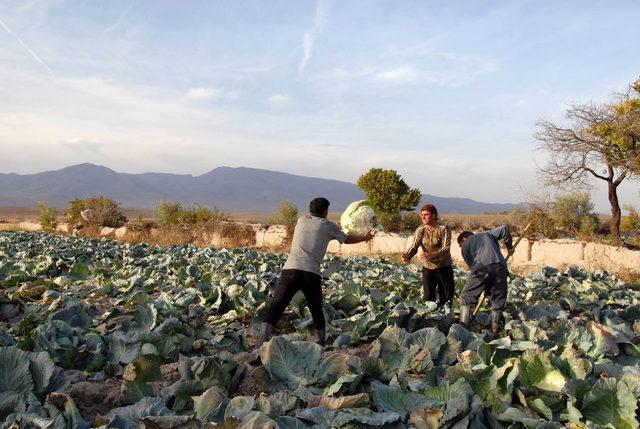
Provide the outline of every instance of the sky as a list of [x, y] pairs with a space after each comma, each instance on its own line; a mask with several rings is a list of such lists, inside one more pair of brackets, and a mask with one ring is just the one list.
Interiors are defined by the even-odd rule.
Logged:
[[[251, 167], [353, 182], [371, 167], [394, 169], [422, 193], [492, 202], [519, 202], [530, 193], [553, 192], [541, 184], [535, 170], [545, 164], [546, 154], [536, 150], [535, 123], [540, 117], [560, 122], [569, 103], [604, 102], [640, 76], [640, 1], [431, 1], [323, 0], [133, 1], [0, 0], [0, 173], [34, 173], [89, 162], [127, 173], [160, 172], [200, 175], [220, 166]], [[624, 181], [620, 191], [622, 202], [640, 206], [639, 183]], [[599, 211], [607, 211], [606, 190], [597, 185], [592, 196]]]

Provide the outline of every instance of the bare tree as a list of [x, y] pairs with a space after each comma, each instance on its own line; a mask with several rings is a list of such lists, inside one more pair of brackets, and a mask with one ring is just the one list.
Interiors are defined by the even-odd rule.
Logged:
[[640, 136], [637, 132], [640, 124], [640, 99], [631, 96], [634, 91], [638, 92], [636, 83], [624, 94], [617, 94], [613, 103], [603, 104], [590, 103], [579, 105], [571, 105], [566, 113], [569, 124], [565, 126], [546, 120], [537, 121], [534, 137], [540, 142], [538, 148], [550, 154], [550, 159], [546, 166], [539, 170], [546, 183], [561, 188], [583, 189], [591, 187], [593, 179], [604, 180], [608, 187], [608, 197], [611, 208], [611, 233], [613, 245], [621, 245], [620, 226], [621, 213], [617, 190], [622, 181], [638, 175], [640, 163]]

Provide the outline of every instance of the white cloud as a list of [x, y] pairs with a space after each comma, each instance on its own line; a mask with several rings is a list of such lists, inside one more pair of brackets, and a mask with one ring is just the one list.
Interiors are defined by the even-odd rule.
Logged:
[[217, 99], [222, 98], [233, 99], [237, 98], [238, 94], [233, 91], [229, 91], [218, 88], [210, 87], [197, 87], [195, 88], [190, 88], [186, 94], [187, 98], [195, 100], [202, 99]]
[[[477, 56], [449, 53], [425, 53], [425, 54], [404, 58], [383, 58], [376, 64], [366, 64], [350, 69], [339, 67], [326, 71], [314, 74], [310, 80], [318, 82], [335, 81], [361, 81], [373, 84], [383, 84], [400, 85], [415, 84], [454, 87], [471, 83], [481, 76], [495, 72], [499, 69], [497, 63], [491, 59]], [[389, 57], [398, 56], [394, 54]]]
[[291, 104], [291, 99], [289, 95], [285, 94], [273, 94], [268, 98], [267, 102], [270, 107], [274, 109], [281, 109], [286, 107]]
[[326, 22], [327, 17], [326, 6], [323, 0], [316, 0], [316, 6], [313, 25], [310, 29], [305, 32], [303, 39], [303, 56], [299, 64], [298, 71], [298, 75], [301, 76], [307, 66], [312, 54], [316, 38], [321, 32]]
[[410, 83], [415, 82], [423, 78], [423, 73], [419, 70], [414, 67], [410, 66], [403, 66], [399, 67], [393, 68], [378, 72], [375, 76], [376, 79], [400, 84], [405, 83]]
[[429, 64], [421, 67], [405, 65], [387, 68], [379, 71], [374, 75], [376, 80], [396, 84], [405, 84], [420, 83], [429, 85], [446, 86], [450, 86], [454, 87], [470, 83], [482, 75], [488, 74], [498, 70], [498, 66], [492, 61], [486, 59], [455, 55], [456, 54], [439, 54], [429, 61]]

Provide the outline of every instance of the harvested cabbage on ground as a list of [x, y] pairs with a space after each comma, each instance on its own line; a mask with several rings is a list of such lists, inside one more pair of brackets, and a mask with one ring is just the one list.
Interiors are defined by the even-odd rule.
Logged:
[[[138, 427], [355, 428], [530, 428], [581, 427], [637, 428], [640, 393], [640, 290], [604, 272], [587, 273], [574, 267], [562, 273], [553, 268], [510, 280], [504, 338], [489, 340], [487, 313], [478, 315], [472, 333], [456, 323], [452, 316], [420, 299], [420, 273], [414, 265], [399, 265], [385, 259], [327, 257], [324, 262], [325, 306], [331, 343], [325, 348], [314, 343], [310, 315], [300, 296], [296, 297], [278, 328], [279, 334], [261, 348], [259, 360], [238, 359], [253, 345], [252, 326], [259, 322], [285, 256], [247, 249], [217, 250], [183, 246], [160, 248], [143, 244], [129, 245], [107, 240], [71, 238], [40, 233], [6, 232], [0, 234], [0, 420], [2, 427], [65, 428], [112, 427], [126, 429]], [[454, 270], [458, 290], [464, 284], [464, 271]]]

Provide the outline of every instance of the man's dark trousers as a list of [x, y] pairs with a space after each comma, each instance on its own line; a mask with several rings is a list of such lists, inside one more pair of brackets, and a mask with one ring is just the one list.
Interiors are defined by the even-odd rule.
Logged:
[[267, 318], [263, 321], [275, 327], [284, 312], [296, 292], [302, 291], [306, 299], [307, 304], [313, 319], [314, 327], [317, 331], [325, 329], [325, 320], [323, 310], [323, 304], [321, 284], [321, 276], [317, 274], [305, 271], [294, 269], [286, 269], [281, 272], [271, 305], [268, 311]]
[[453, 267], [450, 265], [439, 268], [433, 269], [422, 268], [422, 276], [423, 298], [427, 301], [436, 301], [436, 290], [438, 297], [438, 304], [440, 307], [453, 299], [455, 286], [454, 280]]
[[465, 286], [460, 296], [460, 302], [461, 306], [466, 306], [472, 309], [477, 304], [479, 297], [483, 291], [490, 298], [492, 311], [503, 311], [507, 297], [507, 279], [508, 271], [505, 265], [499, 262], [491, 264], [469, 273], [466, 282]]

